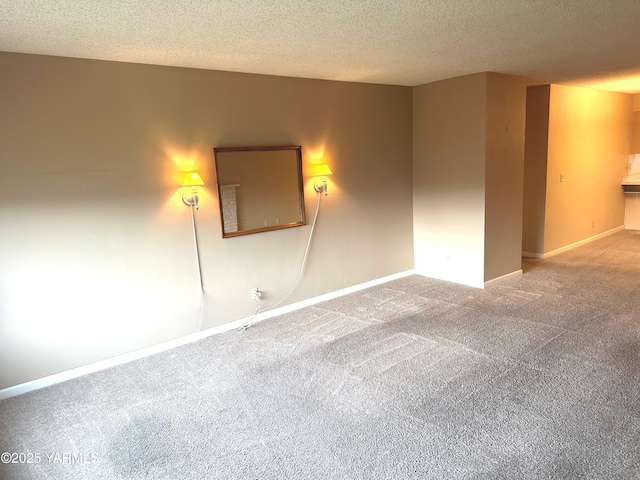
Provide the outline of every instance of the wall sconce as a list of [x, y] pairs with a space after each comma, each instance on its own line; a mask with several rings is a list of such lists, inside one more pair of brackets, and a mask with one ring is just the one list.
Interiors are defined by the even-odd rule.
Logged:
[[315, 179], [314, 187], [315, 191], [319, 193], [324, 193], [326, 197], [328, 194], [328, 189], [326, 175], [330, 175], [333, 173], [327, 164], [323, 164], [315, 166], [313, 177], [323, 177]]
[[193, 172], [185, 174], [182, 186], [184, 187], [183, 192], [182, 199], [185, 204], [198, 210], [199, 208], [198, 200], [199, 202], [197, 186], [201, 186], [205, 184], [198, 172]]

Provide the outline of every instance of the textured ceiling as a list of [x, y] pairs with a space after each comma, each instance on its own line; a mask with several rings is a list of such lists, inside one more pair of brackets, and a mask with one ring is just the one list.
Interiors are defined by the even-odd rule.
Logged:
[[[633, 93], [640, 92], [640, 0], [220, 0], [216, 1], [176, 0], [164, 3], [156, 0], [0, 0], [0, 51], [30, 53], [313, 78], [405, 85], [416, 85], [470, 73], [489, 71], [529, 76], [547, 82], [587, 85]], [[604, 83], [627, 77], [627, 83]]]

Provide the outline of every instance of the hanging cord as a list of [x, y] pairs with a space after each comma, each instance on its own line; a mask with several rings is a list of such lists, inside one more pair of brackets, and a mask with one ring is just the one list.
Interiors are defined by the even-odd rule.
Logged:
[[298, 285], [303, 275], [306, 264], [317, 219], [320, 205], [321, 193], [320, 190], [317, 194], [316, 208], [312, 225], [300, 270], [297, 278], [289, 290], [278, 302], [263, 309], [261, 309], [261, 302], [259, 297], [258, 300], [258, 305], [252, 316], [242, 324], [239, 330], [245, 331], [255, 323], [253, 321], [256, 316], [261, 313], [272, 309], [276, 307], [286, 300], [293, 292]]
[[202, 290], [201, 289], [200, 296], [200, 305], [197, 322], [196, 327], [196, 333], [200, 331], [202, 318], [204, 301], [204, 294]]
[[201, 269], [197, 236], [195, 220], [194, 209], [194, 205], [190, 205], [194, 242], [197, 264], [200, 286], [200, 306], [196, 326], [196, 332], [200, 331], [203, 310], [204, 298], [204, 292], [202, 276]]
[[193, 205], [190, 206], [191, 212], [192, 226], [194, 239], [194, 243], [197, 263], [198, 272], [201, 292], [203, 292], [203, 282], [202, 278], [200, 260], [199, 253], [199, 249], [195, 222], [194, 207]]

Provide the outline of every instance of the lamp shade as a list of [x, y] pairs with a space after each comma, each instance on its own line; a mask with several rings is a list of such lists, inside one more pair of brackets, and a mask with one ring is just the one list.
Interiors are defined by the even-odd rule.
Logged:
[[205, 183], [198, 172], [191, 172], [185, 174], [182, 186], [194, 186], [205, 185]]
[[319, 165], [315, 165], [314, 172], [313, 176], [322, 176], [331, 175], [332, 171], [331, 170], [327, 164], [323, 164]]

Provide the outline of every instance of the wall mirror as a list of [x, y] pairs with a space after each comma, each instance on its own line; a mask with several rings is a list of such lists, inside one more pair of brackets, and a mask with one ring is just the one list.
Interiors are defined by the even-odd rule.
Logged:
[[276, 146], [274, 147], [236, 147], [214, 148], [215, 169], [222, 226], [223, 239], [238, 236], [305, 225], [305, 214], [302, 169], [301, 146]]

